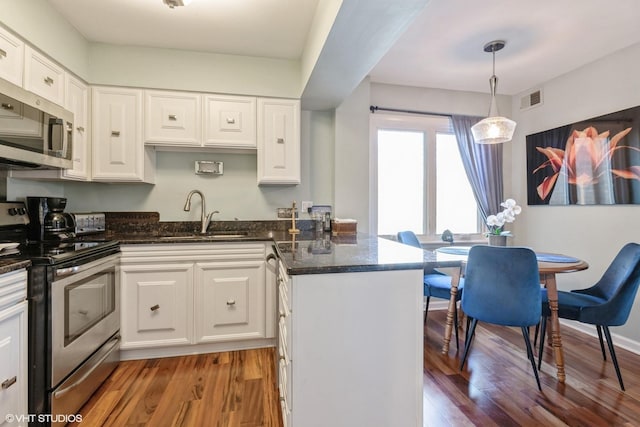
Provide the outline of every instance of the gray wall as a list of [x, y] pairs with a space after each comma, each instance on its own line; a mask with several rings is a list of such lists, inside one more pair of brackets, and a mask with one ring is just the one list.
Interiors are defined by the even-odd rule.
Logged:
[[[512, 117], [518, 124], [512, 145], [511, 165], [514, 171], [511, 175], [514, 194], [517, 200], [526, 201], [526, 135], [559, 126], [640, 105], [640, 44], [620, 51], [553, 80], [543, 83], [543, 104], [530, 110], [519, 112], [519, 96], [514, 99]], [[619, 249], [626, 243], [631, 241], [640, 242], [640, 228], [637, 221], [640, 216], [640, 205], [582, 206], [523, 206], [523, 211], [514, 224], [515, 241], [541, 250], [571, 254], [586, 260], [590, 266], [585, 272], [558, 275], [558, 286], [562, 289], [574, 289], [588, 286], [598, 280]], [[631, 318], [625, 326], [611, 330], [636, 342], [631, 343], [620, 339], [616, 342], [640, 352], [640, 330], [637, 326], [640, 321], [640, 303], [637, 297]]]

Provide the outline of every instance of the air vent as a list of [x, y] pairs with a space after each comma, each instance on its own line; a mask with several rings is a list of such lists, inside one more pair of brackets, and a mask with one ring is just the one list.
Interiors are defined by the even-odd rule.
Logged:
[[542, 104], [542, 93], [541, 89], [538, 89], [526, 95], [521, 98], [521, 102], [520, 109], [525, 110], [536, 106]]

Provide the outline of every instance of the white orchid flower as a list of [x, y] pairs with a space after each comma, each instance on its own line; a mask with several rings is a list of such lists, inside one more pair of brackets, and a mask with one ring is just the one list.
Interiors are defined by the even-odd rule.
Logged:
[[520, 214], [522, 209], [521, 208], [514, 199], [509, 198], [504, 201], [506, 202], [502, 202], [501, 205], [503, 207], [507, 210], [513, 212], [514, 216]]
[[495, 226], [499, 226], [503, 225], [498, 221], [498, 219], [496, 215], [489, 215], [486, 220], [487, 225], [491, 227]]
[[486, 220], [486, 223], [490, 230], [490, 234], [507, 235], [511, 235], [510, 231], [503, 231], [502, 228], [505, 223], [511, 223], [515, 221], [515, 216], [521, 213], [522, 209], [514, 199], [509, 198], [499, 205], [504, 208], [503, 211], [493, 215], [489, 215]]

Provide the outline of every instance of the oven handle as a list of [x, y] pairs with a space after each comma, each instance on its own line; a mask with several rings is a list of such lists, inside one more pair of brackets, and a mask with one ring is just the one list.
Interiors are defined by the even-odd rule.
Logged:
[[77, 273], [79, 272], [80, 268], [79, 266], [75, 266], [73, 267], [61, 268], [56, 270], [56, 277], [61, 277]]
[[55, 280], [68, 276], [82, 272], [92, 268], [96, 267], [96, 262], [99, 261], [97, 265], [103, 266], [111, 261], [115, 266], [117, 258], [121, 255], [115, 254], [105, 258], [99, 259], [96, 261], [83, 265], [61, 268], [57, 268], [54, 273]]
[[86, 372], [83, 376], [72, 384], [65, 388], [60, 390], [55, 391], [53, 395], [56, 398], [58, 398], [69, 392], [82, 383], [100, 366], [111, 354], [111, 352], [119, 343], [122, 338], [118, 335], [111, 340], [112, 343], [108, 349], [102, 357], [95, 363], [93, 367]]

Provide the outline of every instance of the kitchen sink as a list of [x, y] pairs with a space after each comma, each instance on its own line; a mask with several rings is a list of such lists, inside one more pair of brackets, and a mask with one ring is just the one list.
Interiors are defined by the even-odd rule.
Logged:
[[219, 233], [208, 234], [186, 235], [182, 235], [162, 236], [158, 237], [159, 240], [174, 241], [191, 240], [208, 241], [206, 240], [224, 239], [243, 238], [248, 236], [248, 232], [217, 232]]

